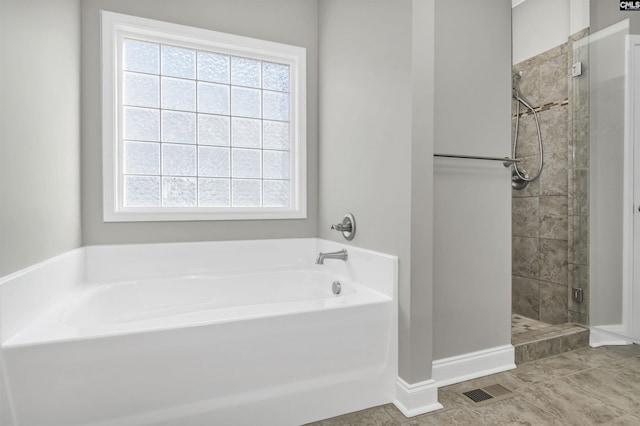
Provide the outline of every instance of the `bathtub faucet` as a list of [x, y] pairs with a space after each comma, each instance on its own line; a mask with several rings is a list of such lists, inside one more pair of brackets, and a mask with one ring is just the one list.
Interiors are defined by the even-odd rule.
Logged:
[[316, 259], [316, 264], [324, 264], [324, 260], [327, 259], [337, 259], [341, 260], [346, 261], [348, 257], [348, 254], [346, 249], [344, 249], [339, 251], [326, 253], [320, 252]]

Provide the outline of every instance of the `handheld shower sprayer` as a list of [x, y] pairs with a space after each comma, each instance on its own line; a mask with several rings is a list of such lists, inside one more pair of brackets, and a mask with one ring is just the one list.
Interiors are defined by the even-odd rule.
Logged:
[[516, 102], [515, 122], [513, 147], [512, 154], [513, 158], [517, 158], [516, 154], [518, 141], [518, 135], [520, 115], [520, 104], [524, 105], [530, 112], [533, 115], [537, 132], [539, 152], [539, 165], [537, 173], [533, 177], [529, 177], [528, 173], [523, 169], [519, 169], [516, 163], [513, 164], [512, 182], [512, 187], [517, 190], [525, 189], [529, 182], [535, 181], [540, 175], [544, 166], [542, 138], [540, 128], [538, 116], [534, 108], [520, 95], [519, 86], [520, 81], [523, 75], [522, 71], [512, 74], [512, 95]]

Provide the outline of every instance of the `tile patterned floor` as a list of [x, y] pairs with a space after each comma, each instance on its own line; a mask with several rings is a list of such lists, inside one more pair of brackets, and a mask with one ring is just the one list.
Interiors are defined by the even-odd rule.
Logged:
[[[577, 425], [582, 426], [600, 424], [622, 426], [640, 426], [640, 345], [628, 345], [581, 349], [519, 365], [517, 369], [445, 387], [439, 390], [439, 400], [445, 406], [442, 410], [408, 419], [390, 404], [313, 423], [314, 426], [363, 425], [400, 425], [405, 426], [446, 425]], [[498, 383], [514, 391], [514, 396], [477, 407], [460, 393]]]

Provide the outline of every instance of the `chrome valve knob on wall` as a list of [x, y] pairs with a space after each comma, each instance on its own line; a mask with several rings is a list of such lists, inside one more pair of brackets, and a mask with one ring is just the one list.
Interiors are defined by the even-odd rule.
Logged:
[[344, 217], [341, 223], [331, 225], [331, 229], [336, 230], [342, 233], [345, 239], [350, 240], [354, 238], [356, 230], [356, 223], [353, 214], [347, 213]]

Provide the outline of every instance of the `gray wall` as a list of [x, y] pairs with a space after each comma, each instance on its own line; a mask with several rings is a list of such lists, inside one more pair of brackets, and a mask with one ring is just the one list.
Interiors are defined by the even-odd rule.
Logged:
[[459, 3], [442, 0], [431, 2], [350, 1], [320, 1], [320, 151], [319, 236], [349, 244], [328, 227], [348, 211], [355, 213], [359, 231], [352, 244], [399, 255], [400, 343], [400, 376], [410, 384], [431, 378], [431, 360], [510, 344], [510, 199], [509, 172], [499, 164], [467, 168], [448, 163], [434, 173], [433, 150], [461, 154], [508, 155], [510, 143], [511, 4], [508, 0]]
[[[79, 0], [32, 0], [28, 2], [17, 0], [0, 0], [0, 277], [79, 246], [80, 242], [79, 159], [80, 142], [79, 105], [80, 51]], [[3, 355], [0, 348], [0, 424], [9, 426], [14, 425], [4, 376]]]
[[433, 171], [434, 125], [434, 65], [435, 43], [435, 0], [413, 0], [413, 32], [412, 47], [413, 51], [412, 82], [412, 141], [411, 164], [411, 238], [410, 293], [406, 292], [400, 300], [400, 308], [407, 313], [399, 317], [401, 325], [407, 329], [407, 341], [410, 348], [408, 359], [400, 359], [407, 364], [416, 378], [431, 377], [431, 361], [433, 357], [433, 303], [434, 235], [434, 213], [433, 204], [434, 194]]
[[[434, 335], [433, 342], [434, 360], [504, 345], [510, 344], [511, 285], [510, 276], [511, 240], [511, 208], [509, 171], [500, 164], [467, 160], [436, 159], [434, 167]], [[511, 78], [511, 2], [507, 0], [487, 0], [468, 2], [437, 0], [435, 11], [435, 152], [472, 155], [507, 156], [510, 152]]]
[[[410, 383], [430, 378], [430, 355], [422, 359], [422, 368], [413, 367], [410, 362], [412, 346], [409, 327], [417, 325], [412, 324], [410, 266], [412, 91], [412, 2], [408, 0], [397, 1], [379, 0], [323, 0], [319, 3], [320, 41], [320, 150], [319, 237], [349, 244], [340, 234], [329, 229], [331, 223], [339, 222], [345, 213], [353, 212], [359, 229], [351, 244], [399, 256], [400, 326], [400, 376]], [[431, 308], [424, 306], [427, 315]]]
[[80, 8], [78, 0], [61, 0], [54, 2], [46, 0], [2, 0], [0, 19], [0, 203], [0, 277], [79, 246], [80, 239], [79, 161], [80, 139], [79, 109], [80, 39], [79, 20]]
[[[512, 31], [513, 47], [513, 63], [516, 64], [566, 42], [570, 32], [569, 28], [570, 20], [570, 0], [536, 0], [523, 2], [512, 10], [513, 26]], [[545, 28], [541, 31], [541, 27]]]
[[640, 34], [640, 12], [636, 11], [619, 11], [619, 0], [590, 0], [590, 33], [594, 34], [599, 31], [625, 19], [630, 19], [630, 34]]
[[[82, 2], [82, 220], [83, 244], [132, 243], [273, 238], [312, 237], [317, 234], [317, 133], [317, 0], [182, 0], [87, 0]], [[307, 186], [308, 210], [307, 219], [291, 220], [117, 223], [104, 223], [102, 219], [102, 193], [100, 59], [100, 9], [219, 31], [301, 46], [307, 48], [307, 166], [308, 182]]]

